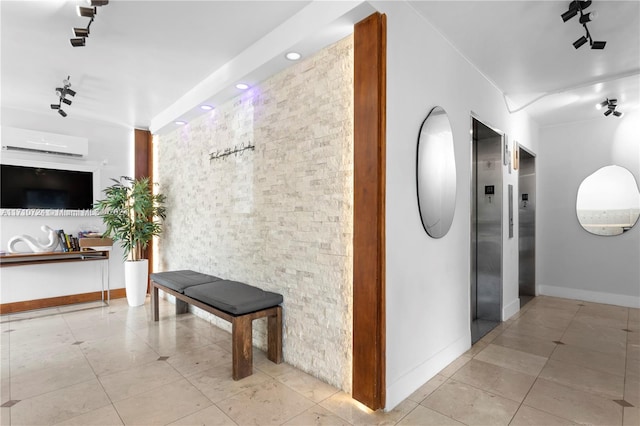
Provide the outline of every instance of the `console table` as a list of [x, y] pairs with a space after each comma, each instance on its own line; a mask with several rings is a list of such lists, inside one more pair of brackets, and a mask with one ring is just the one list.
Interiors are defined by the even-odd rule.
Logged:
[[102, 302], [105, 302], [104, 292], [106, 286], [107, 298], [106, 304], [109, 304], [110, 300], [109, 267], [108, 268], [109, 250], [85, 250], [81, 251], [61, 252], [29, 253], [13, 253], [0, 255], [0, 268], [27, 265], [33, 265], [49, 263], [80, 262], [105, 261], [102, 266], [101, 276], [102, 282]]

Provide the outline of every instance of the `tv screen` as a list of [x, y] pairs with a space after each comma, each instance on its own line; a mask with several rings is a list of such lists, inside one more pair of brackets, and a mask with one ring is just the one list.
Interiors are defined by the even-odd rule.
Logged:
[[93, 172], [54, 169], [20, 166], [1, 164], [1, 178], [0, 207], [7, 209], [59, 209], [76, 210], [93, 209]]

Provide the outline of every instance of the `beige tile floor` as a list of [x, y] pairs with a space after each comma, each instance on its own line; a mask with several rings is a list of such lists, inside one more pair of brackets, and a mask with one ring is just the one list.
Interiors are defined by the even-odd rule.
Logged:
[[390, 412], [371, 412], [355, 403], [348, 395], [287, 364], [272, 364], [261, 351], [254, 351], [254, 375], [235, 383], [231, 378], [230, 335], [191, 314], [175, 317], [170, 304], [162, 302], [160, 323], [151, 323], [149, 305], [129, 309], [124, 300], [114, 300], [110, 306], [79, 305], [1, 316], [2, 360], [1, 425], [248, 425], [359, 425], [363, 424], [404, 425], [558, 425], [581, 424], [614, 425], [640, 425], [640, 310], [540, 296], [525, 306], [515, 317], [503, 323]]

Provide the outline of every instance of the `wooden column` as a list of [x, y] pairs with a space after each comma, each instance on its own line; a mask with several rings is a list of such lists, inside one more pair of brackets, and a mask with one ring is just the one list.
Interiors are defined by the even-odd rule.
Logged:
[[[149, 177], [152, 185], [153, 185], [153, 160], [152, 135], [149, 131], [140, 129], [134, 129], [134, 178]], [[150, 242], [147, 248], [143, 253], [143, 256], [149, 260], [148, 266], [149, 270], [149, 274], [153, 272], [153, 249], [152, 251], [153, 242]], [[148, 282], [147, 293], [149, 293], [149, 284]]]
[[383, 408], [385, 403], [385, 171], [386, 146], [385, 142], [386, 126], [386, 15], [375, 13], [355, 25], [354, 40], [354, 232], [353, 305], [353, 398], [373, 409]]

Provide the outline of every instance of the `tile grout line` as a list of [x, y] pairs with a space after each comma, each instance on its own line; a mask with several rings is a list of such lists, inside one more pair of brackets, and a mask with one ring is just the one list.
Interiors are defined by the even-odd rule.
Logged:
[[[625, 347], [624, 356], [625, 354], [625, 362], [624, 377], [622, 391], [622, 400], [626, 402], [626, 393], [627, 375], [628, 357], [629, 341], [631, 332], [626, 332]], [[630, 310], [631, 309], [627, 308], [627, 318], [626, 329], [631, 331], [629, 320], [630, 322]], [[625, 411], [624, 405], [622, 408], [621, 424], [624, 425]]]
[[[514, 420], [516, 415], [519, 411], [524, 406], [524, 402], [537, 382], [542, 372], [548, 363], [556, 349], [559, 345], [557, 343], [547, 358], [547, 360], [536, 376], [529, 389], [520, 403], [519, 407], [514, 414], [509, 422], [509, 424]], [[561, 342], [568, 329], [570, 328], [571, 324], [575, 318], [582, 307], [580, 307], [574, 314], [570, 321], [568, 323], [562, 335], [559, 340]], [[560, 418], [564, 418], [555, 414], [547, 412], [537, 407], [530, 407]], [[573, 422], [574, 420], [566, 419], [565, 420]]]

